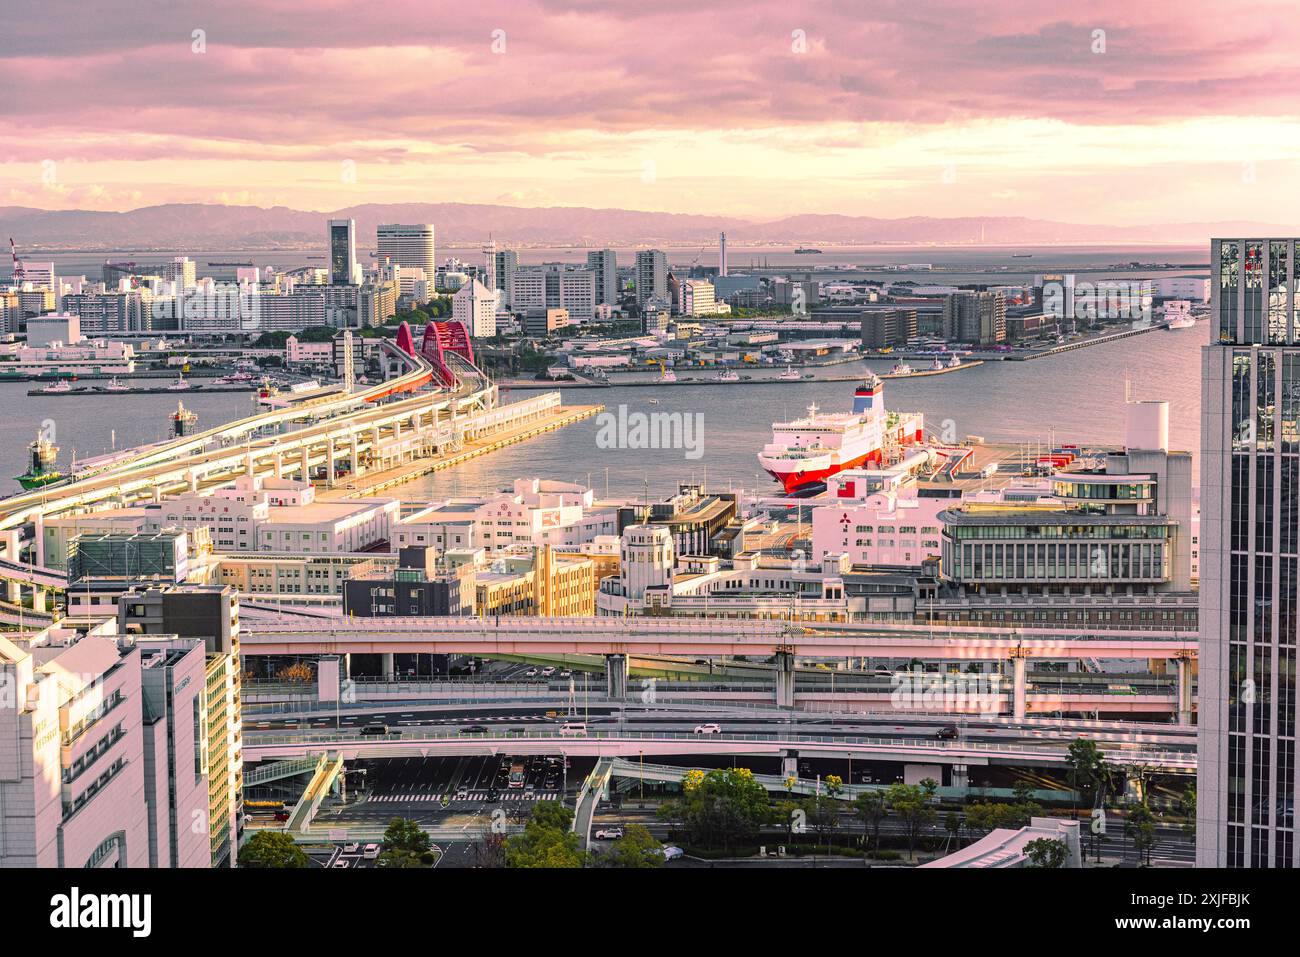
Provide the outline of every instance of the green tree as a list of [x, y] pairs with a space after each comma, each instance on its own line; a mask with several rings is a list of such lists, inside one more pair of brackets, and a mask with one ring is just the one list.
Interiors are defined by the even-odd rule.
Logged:
[[660, 844], [643, 825], [633, 824], [627, 826], [624, 836], [616, 840], [611, 849], [608, 862], [610, 866], [624, 868], [657, 868], [664, 864], [665, 858]]
[[902, 820], [907, 830], [909, 859], [914, 859], [914, 851], [915, 843], [924, 828], [933, 823], [937, 816], [937, 812], [930, 803], [937, 789], [937, 783], [932, 779], [927, 778], [918, 785], [909, 785], [898, 783], [891, 785], [886, 792], [886, 803]]
[[238, 866], [249, 868], [309, 868], [309, 856], [298, 846], [290, 834], [280, 831], [260, 830], [240, 850], [238, 856]]
[[1025, 845], [1025, 851], [1031, 867], [1057, 869], [1063, 867], [1068, 855], [1068, 849], [1064, 841], [1048, 838], [1038, 838]]
[[949, 811], [945, 817], [945, 829], [948, 833], [950, 838], [956, 849], [961, 849], [960, 833], [962, 828], [962, 819], [960, 814], [955, 811]]
[[523, 834], [512, 836], [506, 841], [505, 852], [506, 866], [512, 868], [582, 868], [586, 862], [586, 856], [581, 848], [579, 836], [570, 829], [573, 813], [558, 802], [544, 802], [538, 806], [526, 825]]
[[1109, 770], [1104, 757], [1093, 740], [1078, 738], [1069, 746], [1067, 754], [1067, 781], [1074, 790], [1088, 797], [1091, 805], [1096, 806], [1100, 803], [1097, 799], [1104, 796], [1104, 786], [1109, 778]]
[[1180, 796], [1177, 803], [1178, 811], [1184, 818], [1181, 828], [1185, 835], [1194, 836], [1196, 831], [1197, 801], [1197, 794], [1195, 785], [1189, 785]]
[[806, 823], [818, 835], [819, 843], [827, 835], [835, 830], [839, 824], [839, 803], [831, 798], [819, 795], [806, 798], [801, 806], [804, 811]]
[[859, 794], [853, 801], [854, 813], [864, 822], [864, 831], [869, 828], [872, 832], [872, 849], [879, 850], [879, 829], [880, 823], [886, 815], [887, 809], [885, 794], [879, 791], [871, 790]]
[[1155, 818], [1148, 806], [1144, 803], [1134, 805], [1127, 810], [1124, 833], [1132, 839], [1139, 859], [1150, 865], [1150, 854], [1156, 839]]
[[829, 775], [823, 780], [826, 786], [827, 794], [833, 798], [838, 796], [843, 790], [844, 783], [842, 778], [836, 775]]
[[1031, 784], [1022, 780], [1016, 782], [1013, 788], [1013, 799], [1016, 804], [1028, 804], [1034, 801], [1034, 790]]
[[702, 773], [698, 771], [688, 773], [683, 782], [683, 792], [680, 798], [661, 807], [660, 813], [664, 818], [680, 821], [692, 842], [708, 847], [720, 847], [725, 850], [754, 838], [762, 824], [771, 817], [766, 789], [756, 781], [749, 769], [724, 768]]
[[381, 845], [383, 851], [400, 851], [418, 855], [430, 850], [432, 845], [429, 835], [413, 820], [402, 818], [392, 818], [387, 826]]

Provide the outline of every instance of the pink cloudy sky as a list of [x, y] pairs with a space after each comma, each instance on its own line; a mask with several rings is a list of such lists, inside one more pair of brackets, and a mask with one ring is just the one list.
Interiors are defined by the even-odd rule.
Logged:
[[[1136, 223], [1239, 219], [1300, 221], [1300, 11], [1292, 0], [1241, 4], [1162, 0], [1107, 2], [908, 0], [894, 2], [483, 0], [455, 6], [426, 0], [179, 0], [145, 3], [43, 0], [0, 30], [0, 205], [112, 209], [179, 201], [245, 203], [325, 210], [366, 202], [464, 202], [615, 207], [770, 218], [809, 212], [888, 216], [1010, 214], [1084, 222]], [[504, 51], [493, 52], [494, 31], [504, 31]], [[1093, 52], [1097, 30], [1104, 31], [1105, 52]], [[204, 31], [205, 52], [194, 52], [196, 30]]]

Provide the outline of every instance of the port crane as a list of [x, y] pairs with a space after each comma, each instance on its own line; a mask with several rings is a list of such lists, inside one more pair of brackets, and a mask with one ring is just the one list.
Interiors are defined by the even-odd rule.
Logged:
[[22, 263], [18, 258], [16, 252], [16, 247], [13, 239], [11, 236], [9, 239], [13, 269], [13, 275], [12, 279], [15, 286], [21, 286], [24, 279], [24, 272]]

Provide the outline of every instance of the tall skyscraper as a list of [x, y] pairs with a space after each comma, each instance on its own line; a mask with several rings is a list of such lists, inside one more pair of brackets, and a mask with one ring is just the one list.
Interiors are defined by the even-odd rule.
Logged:
[[644, 305], [647, 300], [652, 297], [667, 300], [669, 296], [667, 278], [668, 273], [665, 253], [656, 249], [638, 251], [636, 255], [636, 297], [638, 306]]
[[1206, 867], [1296, 867], [1300, 863], [1293, 835], [1296, 793], [1297, 593], [1300, 546], [1300, 302], [1296, 260], [1300, 239], [1215, 239], [1211, 244], [1212, 302], [1211, 343], [1202, 349], [1199, 707], [1196, 864]]
[[423, 269], [426, 278], [432, 280], [436, 267], [435, 228], [433, 224], [404, 225], [400, 224], [382, 224], [377, 226], [377, 262], [382, 265], [386, 259], [399, 266]]
[[356, 254], [355, 221], [351, 219], [333, 220], [328, 220], [328, 280], [330, 285], [344, 285], [355, 284], [355, 275], [358, 270]]
[[595, 300], [597, 304], [617, 305], [618, 299], [616, 254], [613, 249], [590, 250], [587, 254], [587, 265], [595, 277]]
[[719, 276], [724, 277], [728, 275], [727, 248], [727, 238], [725, 232], [721, 232], [719, 240]]
[[506, 250], [494, 250], [492, 254], [492, 275], [489, 277], [493, 283], [492, 288], [501, 293], [500, 302], [503, 307], [510, 308], [515, 305], [515, 276], [518, 269], [518, 254], [516, 250], [504, 249]]

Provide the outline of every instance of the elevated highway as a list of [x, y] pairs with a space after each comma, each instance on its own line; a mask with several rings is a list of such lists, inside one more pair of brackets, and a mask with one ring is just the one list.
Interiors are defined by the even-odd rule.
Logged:
[[[327, 751], [346, 760], [460, 755], [579, 756], [599, 758], [668, 755], [801, 755], [832, 758], [955, 765], [1064, 766], [1071, 739], [1035, 744], [883, 738], [855, 735], [819, 735], [780, 729], [769, 734], [729, 733], [703, 735], [683, 732], [619, 730], [570, 736], [553, 729], [465, 735], [430, 729], [404, 730], [399, 734], [384, 736], [311, 732], [294, 734], [246, 733], [243, 752], [245, 762], [289, 760]], [[1168, 773], [1195, 773], [1196, 751], [1161, 748], [1141, 743], [1099, 743], [1108, 762], [1118, 766], [1137, 766]]]

